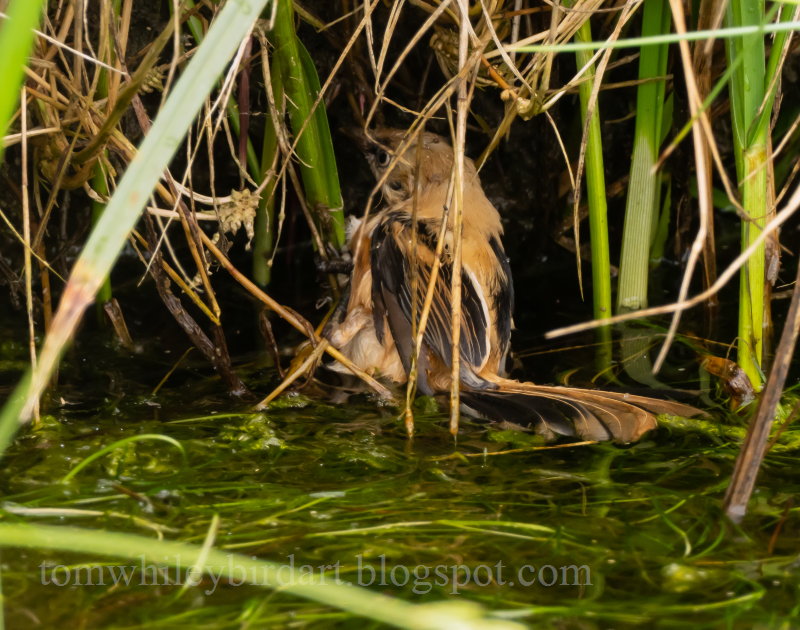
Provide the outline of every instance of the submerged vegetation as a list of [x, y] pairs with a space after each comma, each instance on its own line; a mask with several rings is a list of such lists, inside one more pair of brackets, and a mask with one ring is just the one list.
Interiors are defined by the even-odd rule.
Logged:
[[[349, 627], [359, 618], [406, 628], [616, 627], [691, 624], [697, 627], [794, 627], [799, 616], [797, 469], [799, 441], [794, 350], [800, 315], [796, 285], [800, 152], [800, 10], [796, 2], [729, 0], [566, 1], [510, 0], [224, 1], [8, 0], [0, 17], [0, 213], [1, 346], [2, 585], [6, 627], [51, 627], [66, 622], [88, 627]], [[487, 194], [502, 212], [516, 285], [518, 374], [538, 380], [684, 390], [710, 412], [704, 419], [663, 418], [661, 429], [630, 447], [588, 443], [548, 445], [523, 432], [467, 421], [454, 443], [435, 400], [408, 395], [405, 417], [416, 421], [416, 439], [409, 441], [385, 385], [352, 367], [367, 392], [332, 384], [315, 369], [325, 356], [350, 364], [320, 333], [345, 289], [337, 269], [346, 239], [345, 214], [375, 210], [382, 201], [345, 129], [380, 125], [450, 136], [458, 155], [475, 155]], [[585, 332], [570, 351], [532, 338], [549, 330], [549, 337]], [[458, 184], [451, 212], [461, 216]]]

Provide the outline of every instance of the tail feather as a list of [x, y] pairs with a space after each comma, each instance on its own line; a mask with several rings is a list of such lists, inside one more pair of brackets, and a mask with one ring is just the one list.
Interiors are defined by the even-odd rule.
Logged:
[[696, 408], [686, 404], [623, 393], [555, 386], [544, 386], [501, 379], [495, 381], [496, 389], [486, 390], [468, 390], [462, 392], [462, 402], [467, 409], [487, 419], [512, 422], [524, 426], [529, 426], [549, 439], [554, 439], [559, 435], [599, 441], [610, 440], [625, 443], [635, 441], [657, 426], [656, 414], [671, 414], [689, 417], [703, 413]]

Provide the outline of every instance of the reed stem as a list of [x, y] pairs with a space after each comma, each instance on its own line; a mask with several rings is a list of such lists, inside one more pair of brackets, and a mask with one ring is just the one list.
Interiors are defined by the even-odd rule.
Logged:
[[[623, 232], [617, 302], [617, 311], [622, 312], [644, 308], [648, 305], [648, 281], [650, 269], [650, 249], [659, 211], [661, 173], [654, 172], [661, 136], [665, 88], [665, 82], [656, 78], [665, 76], [669, 48], [664, 44], [655, 46], [642, 47], [640, 55], [639, 74], [640, 84], [637, 89], [637, 103], [633, 153]], [[666, 32], [669, 28], [670, 12], [666, 2], [662, 0], [652, 0], [644, 5], [642, 36], [650, 36]]]
[[[586, 151], [585, 162], [589, 216], [592, 270], [593, 304], [593, 315], [595, 319], [608, 318], [612, 313], [611, 280], [606, 191], [602, 138], [600, 122], [599, 104], [597, 102], [590, 113], [588, 109], [593, 87], [594, 66], [586, 71], [586, 80], [580, 84], [579, 92], [583, 124], [590, 117], [586, 135]], [[597, 328], [598, 345], [596, 360], [598, 370], [604, 370], [610, 366], [612, 357], [611, 346], [611, 329], [607, 327]], [[587, 19], [575, 35], [576, 41], [591, 41], [592, 37], [590, 23]], [[588, 63], [592, 55], [591, 51], [576, 51], [577, 67], [582, 67]]]

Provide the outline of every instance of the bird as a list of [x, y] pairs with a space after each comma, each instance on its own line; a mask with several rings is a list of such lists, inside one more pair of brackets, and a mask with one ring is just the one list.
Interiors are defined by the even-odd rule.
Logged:
[[[411, 137], [405, 130], [389, 128], [349, 130], [381, 186], [382, 204], [378, 211], [350, 222], [347, 241], [353, 260], [346, 294], [325, 330], [325, 337], [363, 371], [401, 385], [407, 382], [412, 365], [414, 318], [418, 320], [436, 258], [439, 235], [444, 237], [429, 315], [416, 365], [417, 389], [427, 396], [450, 392], [452, 368], [451, 285], [453, 270], [453, 214], [444, 211], [452, 196], [453, 147], [441, 136], [424, 130]], [[597, 441], [634, 442], [656, 427], [656, 414], [695, 415], [700, 411], [686, 404], [627, 393], [521, 382], [508, 378], [506, 368], [513, 326], [514, 290], [510, 264], [502, 243], [503, 227], [499, 213], [486, 196], [473, 161], [465, 156], [463, 166], [461, 313], [459, 375], [462, 411], [482, 419], [505, 422], [531, 429], [549, 441], [565, 436]]]

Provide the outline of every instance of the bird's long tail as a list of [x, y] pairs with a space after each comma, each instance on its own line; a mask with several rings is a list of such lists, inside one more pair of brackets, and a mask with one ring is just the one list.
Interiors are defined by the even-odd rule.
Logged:
[[466, 409], [486, 419], [510, 422], [531, 428], [550, 440], [560, 436], [572, 436], [588, 440], [610, 440], [623, 443], [635, 441], [657, 426], [656, 414], [669, 414], [689, 417], [701, 414], [701, 410], [686, 404], [631, 394], [556, 386], [547, 386], [504, 379], [493, 379], [496, 389], [464, 389], [461, 394], [462, 404]]

